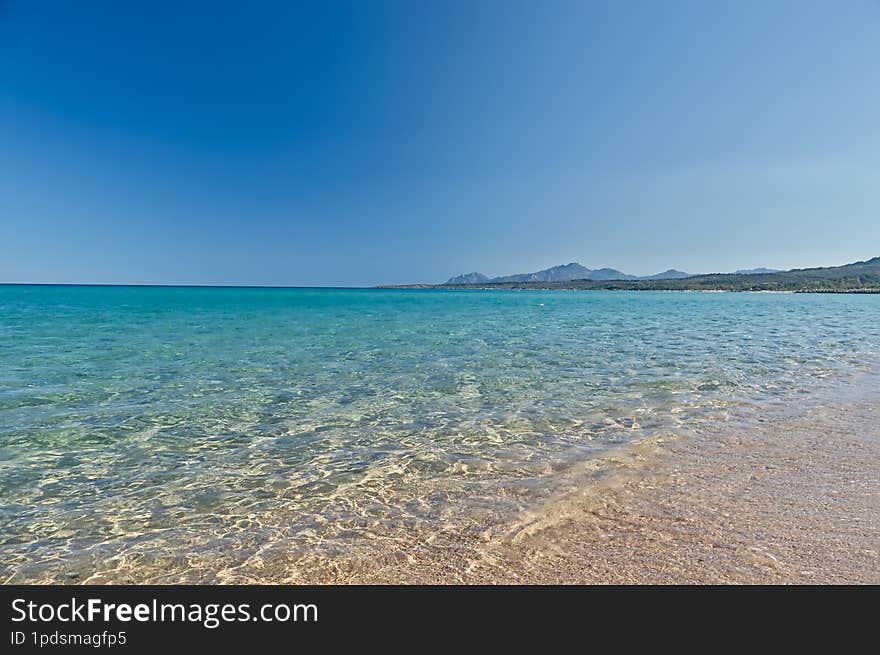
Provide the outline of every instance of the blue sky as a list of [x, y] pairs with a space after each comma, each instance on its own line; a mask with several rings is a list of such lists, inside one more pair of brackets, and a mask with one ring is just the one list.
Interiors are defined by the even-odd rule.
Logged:
[[53, 282], [340, 285], [434, 281], [473, 269], [494, 275], [534, 270], [571, 261], [646, 275], [671, 267], [698, 273], [755, 266], [788, 267], [837, 264], [880, 255], [880, 7], [876, 0], [716, 2], [431, 2], [209, 3], [25, 2], [0, 2], [0, 282]]

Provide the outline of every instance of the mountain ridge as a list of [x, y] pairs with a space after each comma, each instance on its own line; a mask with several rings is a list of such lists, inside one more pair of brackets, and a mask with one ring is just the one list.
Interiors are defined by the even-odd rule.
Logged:
[[665, 275], [670, 274], [670, 277], [686, 277], [690, 274], [672, 269], [654, 275], [642, 278], [611, 268], [590, 269], [577, 262], [572, 262], [529, 273], [522, 273], [491, 278], [476, 271], [452, 277], [443, 284], [448, 285], [478, 284], [487, 283], [550, 282], [566, 282], [576, 280], [592, 280], [596, 281], [615, 280], [658, 279], [666, 279]]
[[[474, 284], [398, 285], [398, 287], [443, 288], [547, 289], [620, 290], [684, 290], [707, 291], [764, 291], [880, 293], [880, 255], [869, 259], [836, 266], [805, 268], [771, 272], [750, 272], [700, 274], [675, 277], [657, 277], [665, 275], [684, 274], [671, 269], [655, 276], [597, 279], [548, 280], [544, 281], [532, 279], [503, 281], [499, 282], [494, 279]], [[571, 271], [575, 270], [571, 264], [544, 270], [544, 272], [562, 268]], [[593, 271], [589, 273], [612, 271], [611, 276], [621, 272], [612, 269], [599, 269]], [[541, 271], [534, 274], [519, 274], [523, 276], [539, 275]]]

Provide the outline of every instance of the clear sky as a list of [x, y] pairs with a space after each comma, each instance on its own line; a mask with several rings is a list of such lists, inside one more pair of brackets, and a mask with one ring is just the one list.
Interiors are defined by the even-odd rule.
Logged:
[[55, 282], [340, 285], [438, 281], [473, 269], [492, 275], [529, 271], [571, 261], [646, 275], [672, 267], [694, 272], [838, 264], [880, 255], [880, 2], [873, 0], [792, 1], [424, 2], [33, 2], [0, 0], [0, 282]]

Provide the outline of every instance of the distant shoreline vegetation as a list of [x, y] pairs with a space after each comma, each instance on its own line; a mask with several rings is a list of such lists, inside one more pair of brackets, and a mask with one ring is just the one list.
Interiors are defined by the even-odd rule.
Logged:
[[626, 277], [628, 279], [514, 280], [508, 279], [461, 283], [387, 285], [381, 288], [476, 289], [608, 290], [701, 291], [768, 291], [812, 293], [880, 293], [880, 256], [868, 260], [835, 267], [800, 269], [767, 273], [742, 273], [693, 275], [687, 277], [660, 279]]

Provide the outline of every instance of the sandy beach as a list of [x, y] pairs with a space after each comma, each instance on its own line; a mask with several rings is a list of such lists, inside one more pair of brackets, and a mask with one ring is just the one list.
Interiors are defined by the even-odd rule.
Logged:
[[355, 583], [381, 583], [688, 584], [748, 584], [880, 583], [880, 404], [868, 385], [850, 401], [824, 404], [799, 415], [763, 421], [759, 430], [740, 431], [718, 426], [717, 433], [698, 439], [659, 439], [617, 451], [591, 466], [604, 470], [598, 480], [527, 517], [506, 535], [488, 540], [475, 559], [471, 546], [444, 544], [441, 535], [433, 547], [373, 560], [358, 571], [349, 571], [334, 580]]
[[580, 583], [880, 583], [880, 411], [870, 405], [854, 403], [816, 409], [800, 419], [770, 423], [761, 432], [724, 437], [713, 443], [671, 443], [667, 450], [661, 445], [651, 462], [635, 451], [631, 456], [642, 461], [645, 476], [630, 475], [568, 502], [570, 513], [565, 522], [522, 540], [523, 566], [512, 564], [504, 581]]

